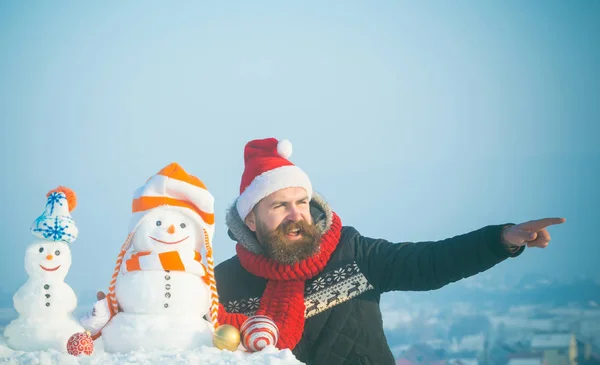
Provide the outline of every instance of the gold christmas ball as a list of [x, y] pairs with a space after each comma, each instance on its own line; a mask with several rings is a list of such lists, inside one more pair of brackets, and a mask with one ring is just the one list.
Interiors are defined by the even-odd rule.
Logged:
[[241, 340], [239, 330], [231, 325], [225, 324], [218, 327], [215, 331], [213, 335], [213, 342], [214, 346], [221, 350], [228, 350], [233, 352], [237, 350]]

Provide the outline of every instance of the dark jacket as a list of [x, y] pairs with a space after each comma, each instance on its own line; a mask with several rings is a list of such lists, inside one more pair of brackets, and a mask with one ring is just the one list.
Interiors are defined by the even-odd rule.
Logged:
[[[521, 254], [523, 248], [512, 254], [508, 253], [501, 242], [501, 230], [504, 225], [485, 227], [476, 231], [437, 242], [401, 243], [392, 243], [382, 239], [365, 238], [353, 227], [343, 227], [340, 241], [324, 270], [305, 284], [305, 327], [301, 340], [292, 351], [299, 360], [308, 364], [334, 365], [339, 364], [394, 364], [394, 359], [384, 334], [379, 304], [381, 293], [394, 290], [417, 291], [433, 290], [488, 269], [507, 258]], [[266, 280], [249, 273], [241, 266], [238, 257], [234, 257], [216, 266], [215, 273], [220, 300], [228, 312], [252, 315], [258, 309], [259, 301], [266, 285]], [[316, 208], [316, 222], [325, 222], [323, 229], [329, 229], [331, 211], [322, 199], [316, 195], [311, 204]], [[239, 232], [243, 228], [232, 221], [232, 209], [228, 215], [228, 223], [231, 236], [249, 238], [246, 232]]]

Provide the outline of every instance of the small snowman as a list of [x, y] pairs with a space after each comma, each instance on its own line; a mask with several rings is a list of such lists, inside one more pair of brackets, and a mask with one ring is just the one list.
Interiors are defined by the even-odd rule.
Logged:
[[[211, 240], [214, 230], [214, 198], [199, 179], [190, 175], [176, 163], [172, 163], [153, 176], [134, 193], [132, 209], [133, 215], [129, 229], [130, 233], [120, 253], [107, 296], [96, 303], [92, 313], [82, 318], [81, 323], [97, 338], [101, 333], [105, 352], [126, 352], [145, 349], [174, 350], [185, 350], [211, 344], [213, 331], [217, 324], [218, 299], [214, 277]], [[206, 266], [202, 259], [202, 253], [206, 254]]]
[[29, 231], [38, 238], [30, 243], [26, 249], [24, 264], [29, 277], [25, 284], [13, 296], [14, 307], [20, 315], [5, 328], [4, 335], [9, 346], [15, 350], [32, 351], [54, 349], [66, 353], [65, 344], [72, 334], [85, 330], [72, 315], [77, 303], [76, 295], [70, 286], [64, 281], [71, 265], [71, 253], [69, 245], [77, 239], [78, 230], [70, 214], [76, 205], [76, 197], [73, 191], [64, 186], [48, 192], [45, 210], [34, 222]]

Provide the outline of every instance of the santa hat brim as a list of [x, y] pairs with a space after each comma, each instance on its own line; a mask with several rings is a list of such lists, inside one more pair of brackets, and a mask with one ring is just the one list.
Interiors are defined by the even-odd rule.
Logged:
[[258, 202], [269, 195], [279, 190], [292, 187], [300, 187], [305, 189], [310, 200], [312, 193], [312, 185], [306, 173], [296, 166], [291, 165], [281, 167], [267, 171], [256, 177], [252, 182], [242, 193], [238, 198], [236, 202], [236, 208], [241, 218], [244, 219]]

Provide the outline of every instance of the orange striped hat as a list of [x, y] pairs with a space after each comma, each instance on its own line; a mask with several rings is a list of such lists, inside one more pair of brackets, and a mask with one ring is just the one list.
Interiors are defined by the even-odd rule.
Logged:
[[115, 286], [124, 256], [129, 248], [133, 234], [146, 215], [153, 209], [166, 206], [184, 209], [187, 213], [191, 211], [196, 214], [185, 214], [196, 220], [204, 232], [204, 243], [203, 247], [196, 247], [199, 252], [204, 246], [206, 253], [208, 284], [211, 292], [211, 300], [210, 315], [213, 327], [217, 327], [218, 298], [214, 273], [214, 262], [212, 252], [212, 240], [214, 232], [214, 198], [200, 179], [189, 174], [177, 163], [171, 163], [156, 174], [148, 179], [145, 184], [137, 189], [134, 193], [132, 205], [132, 216], [129, 226], [129, 235], [122, 247], [114, 270], [107, 297], [112, 318], [118, 311], [118, 305], [115, 293]]
[[208, 231], [211, 242], [214, 231], [214, 198], [200, 179], [187, 173], [178, 163], [171, 163], [149, 179], [145, 184], [137, 189], [134, 193], [132, 207], [132, 211], [133, 215], [130, 222], [129, 232], [133, 232], [146, 214], [153, 209], [162, 206], [167, 206], [187, 208], [196, 213], [200, 226]]

